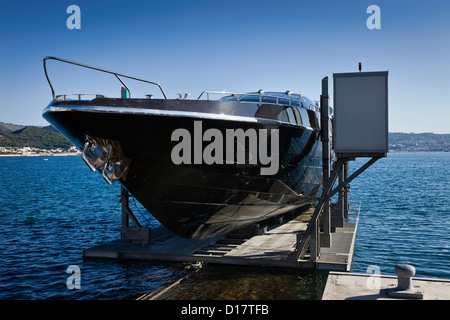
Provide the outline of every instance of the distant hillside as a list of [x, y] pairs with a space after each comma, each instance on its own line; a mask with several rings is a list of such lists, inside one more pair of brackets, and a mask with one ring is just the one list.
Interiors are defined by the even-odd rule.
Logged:
[[[52, 126], [42, 127], [15, 125], [0, 122], [0, 147], [9, 147], [18, 148], [27, 147], [43, 149], [54, 149], [58, 148], [67, 149], [73, 145]], [[389, 133], [389, 151], [443, 151], [450, 152], [450, 134], [418, 133], [420, 134], [410, 133]]]
[[13, 132], [24, 128], [25, 126], [16, 125], [14, 124], [4, 123], [0, 122], [0, 133], [5, 132]]
[[414, 133], [389, 133], [389, 150], [394, 151], [443, 151], [450, 152], [450, 134], [421, 133], [416, 134]]
[[72, 145], [62, 134], [58, 132], [52, 127], [43, 127], [25, 126], [18, 130], [11, 132], [0, 132], [0, 147], [14, 147], [16, 148], [27, 147], [43, 149], [54, 149], [58, 148], [67, 149], [71, 147]]

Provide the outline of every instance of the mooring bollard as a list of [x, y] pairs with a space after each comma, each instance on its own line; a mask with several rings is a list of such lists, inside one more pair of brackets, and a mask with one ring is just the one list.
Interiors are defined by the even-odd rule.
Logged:
[[412, 265], [404, 264], [400, 264], [395, 267], [394, 271], [398, 278], [398, 282], [396, 288], [395, 285], [391, 285], [391, 288], [388, 289], [388, 296], [393, 297], [403, 298], [418, 299], [423, 299], [423, 289], [418, 285], [412, 285], [412, 278], [415, 274], [416, 270]]
[[412, 278], [415, 274], [416, 271], [414, 267], [410, 265], [404, 264], [400, 264], [395, 267], [394, 271], [395, 273], [398, 277], [398, 284], [397, 288], [400, 290], [410, 290], [412, 287]]

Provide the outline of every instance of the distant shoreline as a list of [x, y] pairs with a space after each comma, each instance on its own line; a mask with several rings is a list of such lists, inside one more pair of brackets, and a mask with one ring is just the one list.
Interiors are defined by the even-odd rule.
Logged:
[[48, 157], [53, 156], [78, 156], [81, 154], [79, 153], [46, 153], [48, 154], [43, 153], [39, 154], [35, 153], [25, 154], [12, 154], [0, 153], [0, 157], [11, 157], [30, 156], [44, 156]]
[[[38, 153], [16, 154], [12, 154], [0, 153], [0, 157], [32, 157], [43, 156], [47, 157], [58, 156], [78, 156], [81, 154], [80, 152], [76, 153], [70, 152], [72, 153]], [[408, 151], [391, 150], [387, 153], [448, 153], [448, 151], [416, 151], [418, 150]]]

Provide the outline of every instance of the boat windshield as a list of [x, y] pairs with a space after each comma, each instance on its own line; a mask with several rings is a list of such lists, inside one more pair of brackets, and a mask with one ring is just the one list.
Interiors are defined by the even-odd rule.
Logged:
[[290, 91], [282, 92], [266, 92], [262, 90], [257, 92], [239, 93], [235, 92], [219, 91], [203, 91], [197, 99], [205, 98], [209, 101], [212, 95], [219, 95], [223, 96], [217, 100], [224, 101], [255, 102], [262, 103], [276, 104], [288, 106], [292, 106], [301, 107], [312, 110], [318, 112], [319, 110], [319, 106], [317, 102], [314, 102], [308, 98], [299, 94], [291, 93]]
[[[302, 106], [300, 101], [281, 97], [273, 97], [265, 96], [261, 97], [261, 100], [258, 96], [242, 95], [239, 97], [239, 101], [258, 102], [275, 104], [288, 105], [301, 107]], [[219, 100], [230, 101], [237, 101], [237, 97], [235, 96], [226, 96]]]
[[277, 92], [273, 92], [261, 93], [256, 92], [252, 93], [243, 93], [228, 95], [219, 99], [225, 101], [242, 101], [253, 102], [268, 103], [277, 104], [300, 107], [303, 105], [301, 100], [301, 96], [296, 94], [289, 95], [282, 93]]

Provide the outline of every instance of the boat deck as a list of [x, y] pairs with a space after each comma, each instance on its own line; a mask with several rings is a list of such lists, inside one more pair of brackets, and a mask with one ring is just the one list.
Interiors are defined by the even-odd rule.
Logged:
[[295, 257], [296, 243], [306, 229], [312, 211], [310, 210], [287, 222], [272, 226], [262, 234], [255, 236], [255, 230], [243, 229], [237, 230], [225, 236], [201, 240], [190, 240], [174, 235], [163, 227], [152, 230], [152, 243], [147, 245], [134, 244], [127, 240], [118, 240], [98, 245], [83, 251], [83, 258], [97, 258], [128, 259], [158, 261], [187, 262], [199, 262], [235, 265], [280, 267], [287, 268], [301, 268], [346, 271], [350, 270], [357, 227], [358, 216], [351, 215], [344, 223], [344, 227], [336, 227], [332, 234], [332, 245], [328, 248], [321, 248], [321, 253], [319, 259], [316, 263], [309, 261], [307, 255], [305, 260], [297, 260]]

